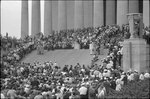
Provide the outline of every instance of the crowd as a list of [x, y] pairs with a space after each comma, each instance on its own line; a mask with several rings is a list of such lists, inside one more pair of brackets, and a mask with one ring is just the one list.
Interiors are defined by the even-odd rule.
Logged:
[[150, 43], [150, 27], [145, 27], [145, 29], [143, 31], [144, 35], [143, 33], [143, 37], [147, 42], [149, 45]]
[[100, 44], [104, 44], [104, 45], [108, 43], [109, 42], [113, 43], [116, 41], [111, 39], [113, 38], [111, 37], [117, 36], [114, 38], [121, 37], [119, 36], [123, 34], [119, 31], [121, 31], [118, 26], [114, 25], [115, 26], [107, 26], [103, 27], [105, 26], [95, 28], [91, 27], [81, 29], [73, 30], [63, 30], [59, 32], [55, 32], [50, 35], [46, 37], [42, 36], [41, 38], [44, 43], [45, 48], [50, 49], [60, 49], [64, 48], [62, 49], [68, 48], [66, 49], [71, 49], [73, 48], [75, 43], [77, 42], [79, 45], [80, 43], [81, 49], [87, 49], [89, 48], [89, 44], [92, 44], [90, 43], [95, 42], [96, 45], [100, 47]]
[[[15, 47], [19, 45], [19, 40], [17, 40], [16, 38], [12, 38], [12, 37], [8, 36], [8, 33], [6, 33], [6, 36], [3, 37], [0, 33], [0, 39], [1, 39], [1, 47], [0, 46], [1, 50], [7, 51], [6, 50], [9, 50], [9, 48], [12, 48]], [[14, 42], [14, 43], [11, 42]], [[14, 43], [16, 43], [14, 44]]]
[[[117, 49], [117, 55], [119, 55], [119, 50], [118, 46], [114, 46], [112, 51], [110, 51], [110, 53], [106, 58], [102, 60], [102, 64], [94, 64], [91, 66], [81, 66], [78, 62], [76, 66], [71, 66], [65, 65], [62, 70], [57, 64], [50, 61], [51, 62], [46, 62], [42, 63], [36, 62], [32, 65], [29, 63], [17, 63], [17, 61], [14, 65], [10, 65], [5, 62], [5, 68], [3, 68], [3, 75], [1, 79], [1, 91], [2, 89], [1, 97], [8, 97], [8, 99], [12, 99], [16, 98], [23, 99], [96, 99], [103, 98], [109, 94], [109, 90], [110, 91], [114, 90], [119, 91], [123, 88], [122, 87], [128, 84], [133, 82], [142, 81], [150, 78], [150, 74], [149, 73], [145, 73], [139, 74], [136, 70], [134, 71], [128, 71], [127, 73], [123, 72], [123, 71], [119, 65], [114, 66], [114, 63], [113, 58], [114, 58], [116, 54], [115, 53]], [[115, 63], [119, 64], [119, 60]]]
[[[13, 47], [15, 48], [20, 45], [20, 44], [29, 42], [30, 41], [34, 41], [36, 45], [42, 45], [46, 50], [61, 49], [73, 49], [76, 42], [81, 45], [81, 49], [88, 49], [90, 44], [93, 42], [97, 45], [97, 49], [98, 49], [103, 45], [111, 44], [115, 45], [116, 44], [120, 41], [124, 41], [122, 40], [130, 38], [129, 27], [128, 25], [124, 25], [121, 27], [117, 25], [106, 25], [108, 26], [93, 27], [89, 27], [81, 29], [72, 29], [57, 31], [52, 31], [54, 32], [47, 36], [45, 36], [41, 33], [39, 33], [33, 38], [28, 37], [30, 36], [25, 37], [22, 41], [22, 39], [11, 38], [13, 37], [8, 36], [8, 32], [3, 38], [0, 34], [1, 42], [1, 48], [5, 50]], [[147, 43], [150, 44], [150, 27], [145, 27], [143, 30], [143, 38], [146, 39]]]
[[[75, 29], [66, 30], [56, 31], [46, 37], [45, 35], [44, 37], [42, 33], [39, 33], [38, 35], [38, 39], [40, 39], [35, 41], [39, 42], [38, 41], [43, 45], [44, 49], [50, 50], [59, 49], [72, 49], [74, 48], [74, 44], [77, 43], [79, 44], [81, 49], [89, 49], [89, 45], [94, 42], [96, 45], [96, 49], [99, 50], [102, 46], [106, 47], [107, 44], [115, 45], [119, 42], [125, 40], [123, 39], [128, 39], [130, 36], [129, 30], [129, 26], [128, 25], [124, 25], [121, 27], [117, 25], [106, 25], [108, 26], [94, 27], [96, 28], [90, 27], [85, 28], [81, 29], [79, 29], [73, 30]], [[150, 28], [147, 27], [143, 29], [143, 38], [146, 39], [146, 40], [149, 45], [150, 33]]]
[[[94, 99], [105, 98], [112, 90], [117, 92], [122, 91], [123, 87], [131, 83], [137, 82], [141, 82], [150, 79], [150, 74], [147, 72], [139, 74], [136, 70], [130, 70], [126, 73], [121, 69], [122, 50], [123, 46], [118, 42], [124, 39], [128, 38], [128, 30], [127, 26], [123, 26], [122, 32], [119, 26], [104, 26], [96, 28], [90, 28], [74, 30], [66, 30], [59, 33], [54, 33], [47, 37], [40, 36], [40, 42], [44, 42], [45, 45], [49, 44], [54, 48], [64, 48], [71, 47], [73, 42], [76, 41], [82, 45], [80, 46], [89, 46], [90, 42], [95, 42], [97, 45], [102, 44], [109, 49], [109, 53], [108, 53], [107, 57], [101, 60], [101, 64], [97, 64], [95, 63], [91, 65], [87, 66], [83, 65], [81, 66], [79, 62], [74, 66], [70, 65], [60, 66], [59, 67], [57, 63], [49, 61], [44, 63], [34, 62], [34, 64], [19, 62], [25, 55], [29, 53], [36, 48], [37, 43], [39, 39], [31, 39], [28, 37], [21, 41], [17, 47], [13, 50], [9, 50], [8, 54], [1, 57], [1, 98], [4, 99], [63, 99]], [[146, 31], [145, 36], [149, 35], [148, 28]]]

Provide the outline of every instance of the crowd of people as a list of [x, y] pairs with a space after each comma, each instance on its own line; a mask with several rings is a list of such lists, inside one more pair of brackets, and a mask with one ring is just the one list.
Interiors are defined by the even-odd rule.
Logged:
[[[56, 63], [50, 62], [52, 61], [42, 63], [36, 62], [32, 65], [29, 63], [17, 63], [13, 65], [8, 65], [10, 64], [5, 63], [5, 68], [3, 68], [3, 75], [1, 79], [1, 91], [2, 89], [1, 97], [8, 97], [8, 99], [12, 99], [16, 98], [23, 99], [74, 99], [96, 99], [103, 98], [109, 94], [109, 91], [116, 90], [116, 91], [120, 91], [122, 87], [130, 83], [137, 81], [142, 81], [150, 78], [150, 74], [146, 72], [147, 73], [142, 73], [140, 74], [136, 71], [130, 71], [126, 73], [124, 72], [123, 71], [119, 65], [115, 66], [112, 60], [115, 56], [115, 54], [116, 50], [118, 55], [120, 50], [121, 51], [118, 46], [114, 46], [112, 52], [110, 49], [110, 54], [104, 59], [102, 60], [102, 64], [94, 64], [90, 66], [81, 66], [78, 62], [76, 66], [71, 66], [65, 65], [62, 70]], [[115, 62], [119, 64], [119, 61]]]
[[109, 42], [113, 43], [116, 42], [116, 39], [113, 40], [112, 37], [113, 39], [115, 34], [116, 37], [115, 38], [120, 37], [121, 34], [122, 36], [121, 28], [120, 30], [119, 26], [116, 25], [112, 26], [114, 25], [110, 26], [103, 26], [95, 28], [91, 27], [80, 29], [74, 30], [70, 29], [72, 30], [63, 30], [59, 32], [57, 32], [57, 31], [46, 37], [42, 36], [41, 35], [41, 40], [39, 40], [44, 42], [44, 44], [45, 48], [50, 49], [72, 49], [74, 48], [74, 44], [77, 43], [80, 45], [81, 49], [89, 49], [89, 44], [92, 44], [90, 43], [95, 42], [96, 45], [100, 47], [100, 44], [104, 44], [104, 45], [108, 43]]
[[[106, 25], [108, 26], [93, 27], [89, 27], [81, 29], [72, 29], [57, 31], [52, 31], [54, 32], [47, 36], [45, 36], [41, 33], [37, 33], [37, 35], [33, 38], [32, 38], [28, 36], [23, 39], [24, 40], [20, 39], [13, 38], [9, 36], [8, 37], [8, 32], [3, 38], [0, 34], [1, 42], [1, 48], [5, 50], [10, 48], [19, 46], [19, 44], [26, 43], [30, 41], [34, 41], [36, 45], [42, 45], [46, 50], [63, 49], [73, 49], [76, 42], [81, 46], [81, 49], [89, 49], [89, 45], [93, 42], [96, 44], [98, 49], [102, 46], [100, 45], [107, 45], [108, 43], [116, 45], [119, 41], [123, 41], [124, 39], [128, 39], [130, 36], [129, 29], [129, 25], [122, 25], [122, 27], [121, 27], [117, 25]], [[150, 27], [145, 27], [143, 30], [143, 38], [146, 39], [147, 43], [150, 44], [149, 40], [150, 38]]]
[[[113, 25], [115, 26], [105, 26], [94, 28], [90, 28], [74, 30], [68, 30], [60, 31], [60, 33], [54, 33], [47, 37], [40, 36], [38, 39], [32, 39], [28, 37], [23, 40], [19, 42], [15, 49], [9, 51], [9, 53], [1, 57], [1, 98], [4, 99], [95, 99], [104, 98], [108, 95], [110, 91], [121, 91], [123, 87], [131, 83], [142, 81], [150, 79], [150, 74], [147, 72], [143, 73], [139, 73], [135, 70], [129, 70], [128, 72], [124, 72], [121, 66], [122, 54], [122, 50], [123, 46], [119, 42], [124, 39], [129, 38], [128, 30], [128, 26], [123, 26], [122, 31], [119, 26]], [[34, 62], [34, 64], [26, 63], [22, 63], [20, 60], [32, 51], [36, 49], [37, 42], [44, 42], [46, 48], [64, 48], [71, 47], [75, 41], [81, 44], [82, 48], [89, 45], [91, 42], [95, 42], [99, 47], [102, 44], [110, 50], [106, 58], [102, 59], [100, 64], [92, 63], [94, 64], [87, 66], [83, 65], [81, 66], [79, 62], [74, 66], [70, 65], [60, 66], [59, 67], [57, 63], [49, 61], [44, 63]], [[150, 35], [150, 29], [146, 28], [144, 34], [146, 37]], [[47, 46], [49, 44], [54, 47]]]
[[[9, 36], [8, 37], [8, 33], [5, 34], [7, 35], [3, 37], [0, 33], [1, 44], [1, 48], [0, 46], [1, 50], [7, 51], [5, 50], [9, 50], [9, 49], [17, 46], [18, 44], [19, 46], [19, 39], [18, 41], [15, 37], [13, 38]], [[13, 42], [13, 43], [12, 44], [12, 42]], [[15, 43], [15, 44], [14, 45], [14, 43]]]

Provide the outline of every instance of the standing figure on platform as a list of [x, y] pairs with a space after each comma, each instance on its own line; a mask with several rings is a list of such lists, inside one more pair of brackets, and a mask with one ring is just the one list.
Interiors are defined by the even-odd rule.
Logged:
[[36, 45], [37, 54], [39, 54], [39, 42], [37, 40]]
[[95, 43], [91, 41], [90, 46], [90, 55], [94, 55], [95, 53], [95, 49], [96, 51], [95, 47]]
[[37, 42], [37, 54], [40, 54], [40, 42]]
[[41, 42], [41, 54], [44, 54], [44, 42]]
[[89, 47], [90, 51], [90, 55], [94, 54], [92, 53], [93, 51], [93, 46], [91, 41]]
[[37, 46], [37, 54], [44, 54], [44, 47], [41, 41], [38, 41]]

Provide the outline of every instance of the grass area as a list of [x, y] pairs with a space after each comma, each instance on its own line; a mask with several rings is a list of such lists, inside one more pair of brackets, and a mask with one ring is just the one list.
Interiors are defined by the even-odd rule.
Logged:
[[[91, 63], [91, 61], [93, 57], [94, 56], [90, 55], [90, 50], [85, 49], [77, 50], [72, 49], [70, 50], [60, 50], [48, 51], [50, 52], [45, 51], [43, 55], [39, 55], [38, 56], [37, 51], [34, 51], [30, 54], [25, 57], [22, 61], [23, 62], [31, 63], [31, 64], [35, 62], [36, 61], [38, 61], [42, 63], [46, 61], [48, 61], [57, 62], [58, 64], [59, 65], [64, 66], [65, 64], [72, 65], [77, 65], [75, 64], [80, 63], [81, 65], [85, 64], [86, 65], [90, 65]], [[107, 56], [106, 55], [105, 53], [103, 56], [102, 54], [99, 58], [101, 59]]]

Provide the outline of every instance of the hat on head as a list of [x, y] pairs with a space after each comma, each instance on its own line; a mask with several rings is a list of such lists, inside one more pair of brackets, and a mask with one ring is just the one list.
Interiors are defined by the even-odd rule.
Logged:
[[113, 79], [113, 77], [108, 77], [111, 79]]
[[44, 96], [47, 95], [47, 92], [42, 92], [43, 97]]
[[105, 78], [104, 76], [104, 80], [107, 80], [106, 76]]
[[136, 70], [133, 71], [138, 73], [138, 71]]
[[86, 83], [82, 83], [81, 86], [84, 86], [85, 84]]
[[86, 85], [90, 85], [89, 81], [88, 83], [87, 81]]
[[62, 84], [63, 87], [65, 87], [65, 84]]

